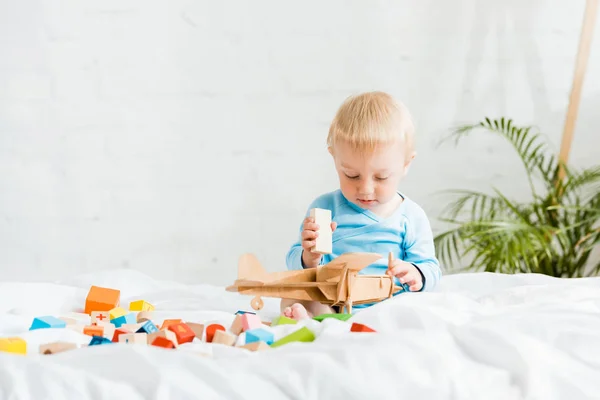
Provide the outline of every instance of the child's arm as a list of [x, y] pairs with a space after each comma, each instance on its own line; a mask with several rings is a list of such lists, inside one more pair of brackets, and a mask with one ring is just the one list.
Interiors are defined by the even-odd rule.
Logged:
[[405, 245], [405, 254], [404, 261], [412, 264], [418, 269], [422, 276], [423, 282], [423, 287], [420, 291], [428, 291], [434, 289], [441, 278], [442, 273], [438, 259], [436, 257], [433, 236], [429, 221], [425, 213], [421, 208], [417, 207], [413, 213], [409, 217]]

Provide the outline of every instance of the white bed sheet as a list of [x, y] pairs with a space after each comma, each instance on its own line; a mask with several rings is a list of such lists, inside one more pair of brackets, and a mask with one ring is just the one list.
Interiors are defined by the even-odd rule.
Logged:
[[[227, 292], [221, 287], [158, 281], [135, 271], [119, 270], [81, 276], [59, 283], [0, 283], [0, 337], [20, 336], [28, 342], [28, 356], [0, 353], [0, 399], [288, 399], [398, 399], [402, 398], [437, 399], [600, 399], [600, 278], [569, 280], [537, 275], [466, 274], [445, 276], [437, 292], [402, 295], [357, 313], [351, 320], [367, 324], [377, 330], [377, 334], [348, 333], [350, 324], [334, 320], [305, 322], [319, 335], [313, 343], [296, 343], [262, 352], [251, 352], [235, 348], [197, 342], [186, 344], [176, 350], [120, 344], [93, 346], [48, 356], [38, 354], [38, 344], [61, 340], [88, 343], [90, 337], [65, 329], [28, 330], [33, 318], [40, 315], [72, 316], [83, 307], [89, 286], [93, 284], [120, 289], [122, 304], [128, 305], [130, 300], [144, 299], [155, 305], [154, 321], [176, 318], [203, 323], [219, 322], [228, 326], [237, 310], [249, 308], [249, 297]], [[265, 308], [258, 313], [266, 321], [278, 314], [278, 300], [265, 298]], [[278, 336], [285, 334], [289, 326], [274, 328]]]

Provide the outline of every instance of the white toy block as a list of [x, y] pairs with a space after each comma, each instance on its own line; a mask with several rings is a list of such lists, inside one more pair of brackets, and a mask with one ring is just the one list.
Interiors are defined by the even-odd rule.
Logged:
[[332, 240], [331, 217], [331, 210], [315, 208], [310, 210], [310, 216], [314, 218], [315, 223], [319, 225], [318, 236], [316, 239], [316, 245], [310, 250], [313, 252], [323, 254], [328, 254], [332, 253]]

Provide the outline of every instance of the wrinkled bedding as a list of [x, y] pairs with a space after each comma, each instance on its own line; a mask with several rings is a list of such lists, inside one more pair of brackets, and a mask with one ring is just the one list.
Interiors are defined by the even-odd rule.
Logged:
[[[566, 280], [539, 275], [461, 274], [444, 276], [437, 292], [404, 294], [356, 313], [348, 323], [328, 318], [321, 323], [311, 320], [296, 326], [273, 327], [277, 338], [305, 324], [318, 335], [313, 343], [295, 343], [259, 352], [195, 341], [172, 350], [155, 347], [118, 344], [85, 347], [53, 355], [39, 355], [39, 344], [63, 340], [87, 345], [90, 337], [69, 329], [28, 330], [34, 317], [45, 315], [80, 318], [90, 284], [121, 289], [121, 304], [128, 304], [130, 300], [144, 299], [155, 305], [154, 322], [173, 317], [200, 323], [218, 322], [229, 326], [237, 310], [249, 310], [250, 297], [228, 292], [223, 287], [160, 281], [135, 271], [119, 270], [79, 276], [59, 283], [0, 283], [0, 337], [20, 336], [27, 341], [28, 354], [24, 356], [0, 352], [0, 399], [345, 399], [393, 399], [408, 398], [437, 399], [600, 399], [600, 278]], [[268, 321], [279, 314], [278, 299], [265, 298], [265, 307], [259, 313], [263, 321]], [[352, 321], [363, 323], [378, 331], [370, 334], [348, 332]]]

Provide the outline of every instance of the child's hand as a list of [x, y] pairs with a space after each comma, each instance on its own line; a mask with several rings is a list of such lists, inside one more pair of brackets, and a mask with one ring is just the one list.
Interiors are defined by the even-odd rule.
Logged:
[[[321, 254], [311, 252], [311, 250], [316, 244], [316, 239], [318, 235], [319, 225], [315, 223], [314, 218], [308, 217], [304, 220], [303, 229], [301, 235], [302, 240], [301, 244], [303, 249], [302, 260], [306, 268], [314, 268], [318, 266], [322, 256]], [[331, 223], [331, 229], [333, 233], [338, 225], [333, 220]]]
[[401, 284], [408, 283], [410, 291], [418, 291], [422, 289], [423, 285], [421, 273], [419, 271], [413, 264], [397, 259], [393, 260], [392, 267], [387, 270], [386, 273], [388, 275], [392, 275], [399, 279]]

